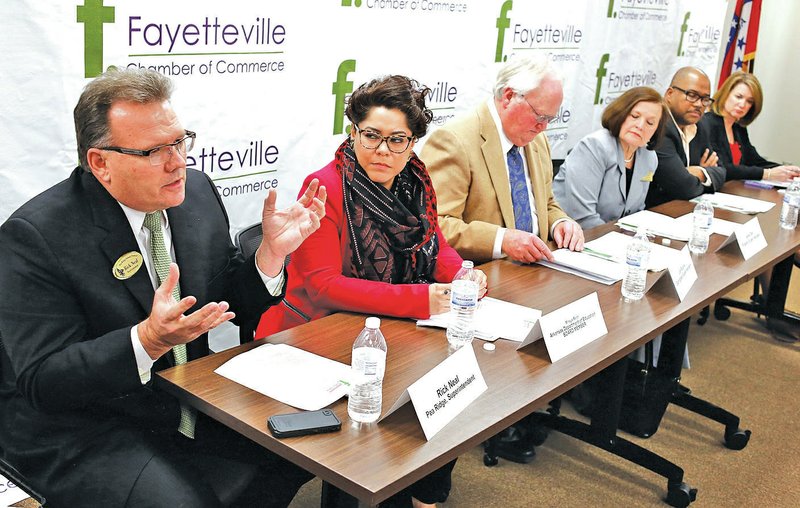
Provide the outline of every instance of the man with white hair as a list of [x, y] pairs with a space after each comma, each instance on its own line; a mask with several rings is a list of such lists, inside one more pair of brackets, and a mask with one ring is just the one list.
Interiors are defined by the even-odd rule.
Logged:
[[[544, 240], [553, 239], [558, 247], [581, 251], [584, 239], [581, 227], [566, 215], [555, 200], [552, 190], [553, 169], [549, 145], [544, 130], [557, 114], [563, 99], [562, 80], [547, 61], [526, 57], [510, 58], [498, 72], [493, 97], [473, 111], [453, 121], [432, 133], [421, 152], [421, 158], [426, 163], [437, 195], [440, 228], [448, 242], [464, 258], [480, 263], [503, 257], [529, 264], [543, 258], [554, 259]], [[520, 422], [501, 433], [495, 447], [496, 454], [513, 462], [528, 463], [535, 457], [534, 445], [541, 442], [542, 432]]]
[[448, 242], [465, 258], [479, 263], [506, 256], [514, 260], [528, 263], [544, 258], [552, 260], [552, 254], [542, 239], [552, 238], [558, 247], [582, 250], [583, 232], [579, 225], [567, 217], [554, 198], [552, 191], [552, 164], [549, 145], [544, 130], [557, 114], [563, 98], [562, 80], [547, 61], [526, 57], [516, 57], [506, 62], [498, 73], [493, 97], [468, 114], [458, 118], [432, 133], [421, 152], [421, 157], [428, 167], [437, 195], [440, 226]]

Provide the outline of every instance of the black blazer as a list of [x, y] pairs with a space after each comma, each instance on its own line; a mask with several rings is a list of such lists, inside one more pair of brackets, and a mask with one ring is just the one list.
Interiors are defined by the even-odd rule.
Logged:
[[705, 168], [711, 180], [711, 186], [704, 186], [699, 179], [687, 171], [688, 165], [698, 165], [705, 149], [710, 147], [705, 129], [698, 125], [697, 135], [690, 143], [690, 161], [687, 161], [682, 142], [678, 128], [670, 117], [666, 122], [666, 128], [664, 137], [656, 149], [658, 160], [658, 166], [649, 189], [645, 202], [647, 207], [652, 207], [671, 200], [689, 200], [702, 194], [714, 192], [724, 185], [726, 170], [722, 167], [709, 167]]
[[711, 112], [706, 112], [700, 122], [708, 132], [711, 145], [719, 158], [719, 163], [727, 169], [727, 180], [752, 179], [762, 179], [765, 168], [771, 168], [780, 165], [764, 159], [750, 142], [748, 133], [746, 128], [737, 123], [733, 124], [732, 128], [734, 139], [740, 146], [742, 154], [740, 164], [734, 164], [732, 155], [725, 130], [723, 117]]
[[[153, 452], [130, 446], [135, 439], [153, 432], [176, 432], [180, 410], [176, 400], [150, 383], [141, 385], [130, 340], [131, 327], [147, 317], [155, 294], [145, 266], [125, 281], [112, 276], [112, 266], [121, 255], [139, 249], [123, 210], [91, 174], [78, 168], [65, 180], [24, 204], [0, 228], [0, 332], [5, 349], [0, 349], [0, 446], [9, 460], [37, 486], [61, 489], [78, 488], [91, 492], [92, 482], [113, 481], [118, 470], [121, 478], [130, 478], [133, 471], [140, 471]], [[196, 170], [187, 170], [185, 203], [167, 210], [180, 276], [182, 295], [198, 297], [194, 311], [210, 301], [227, 300], [239, 320], [256, 320], [269, 306], [281, 299], [269, 295], [256, 270], [253, 258], [245, 260], [230, 241], [228, 218], [212, 181]], [[72, 464], [79, 461], [99, 473], [95, 478], [86, 478], [83, 485], [64, 485]], [[206, 334], [186, 345], [189, 360], [210, 354]], [[154, 372], [169, 366], [173, 355], [166, 354], [154, 364]], [[119, 492], [129, 492], [129, 486], [122, 485]]]

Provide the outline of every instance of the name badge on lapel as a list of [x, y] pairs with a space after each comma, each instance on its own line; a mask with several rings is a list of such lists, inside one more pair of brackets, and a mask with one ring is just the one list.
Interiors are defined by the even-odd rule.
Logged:
[[125, 280], [133, 276], [140, 269], [143, 264], [143, 257], [139, 252], [131, 251], [120, 256], [113, 265], [112, 272], [115, 278], [119, 280]]

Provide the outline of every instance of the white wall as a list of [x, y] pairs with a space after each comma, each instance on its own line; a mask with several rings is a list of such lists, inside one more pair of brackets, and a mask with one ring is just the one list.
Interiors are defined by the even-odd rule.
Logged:
[[764, 102], [762, 113], [749, 128], [751, 140], [761, 155], [770, 160], [800, 164], [800, 86], [800, 36], [797, 32], [797, 27], [800, 22], [800, 3], [795, 0], [763, 0], [754, 72], [761, 82], [764, 92]]

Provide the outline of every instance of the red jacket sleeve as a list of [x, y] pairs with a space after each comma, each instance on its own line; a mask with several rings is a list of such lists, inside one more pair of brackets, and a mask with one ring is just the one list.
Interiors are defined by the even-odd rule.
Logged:
[[[341, 183], [332, 164], [306, 179], [303, 189], [314, 176], [318, 177], [328, 190], [326, 213], [318, 230], [310, 236], [292, 256], [293, 273], [290, 277], [290, 284], [302, 284], [310, 306], [309, 315], [316, 318], [320, 307], [327, 310], [324, 314], [340, 310], [400, 317], [429, 318], [428, 284], [394, 284], [361, 279], [345, 276], [342, 272], [342, 237], [346, 232]], [[434, 275], [437, 281], [450, 282], [460, 266], [461, 258], [445, 241], [437, 224], [436, 228], [440, 244], [440, 251]], [[292, 295], [297, 294], [289, 289], [287, 296], [288, 301], [303, 308], [303, 302], [293, 301]]]

